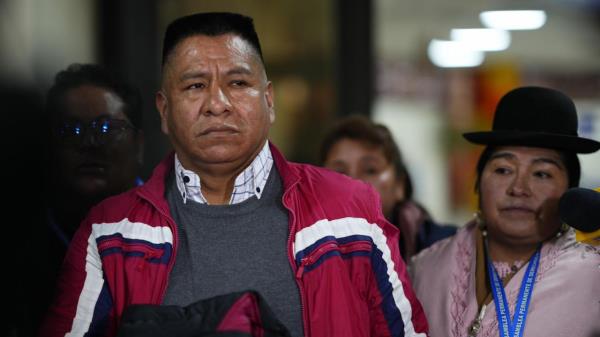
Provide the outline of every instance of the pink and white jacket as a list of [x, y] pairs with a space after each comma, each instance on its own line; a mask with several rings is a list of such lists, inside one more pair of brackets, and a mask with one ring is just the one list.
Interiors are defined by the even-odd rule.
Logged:
[[[570, 229], [561, 236], [544, 242], [541, 249], [541, 257], [523, 334], [524, 337], [572, 337], [576, 336], [585, 337], [600, 336], [600, 248], [577, 242], [574, 230]], [[456, 235], [436, 243], [413, 258], [411, 265], [415, 290], [423, 304], [431, 325], [430, 334], [435, 337], [468, 337], [471, 326], [480, 313], [476, 297], [476, 263], [475, 222], [472, 221], [458, 231]], [[490, 302], [484, 311], [477, 337], [500, 337], [495, 304]], [[504, 286], [511, 318], [513, 316], [522, 281], [526, 270], [524, 266]], [[499, 272], [511, 269], [506, 263], [496, 265]]]
[[[282, 178], [284, 188], [283, 205], [289, 210], [289, 225], [288, 254], [301, 295], [305, 337], [426, 336], [428, 328], [424, 312], [411, 287], [398, 247], [398, 230], [383, 218], [377, 193], [368, 185], [321, 168], [289, 162], [271, 145], [275, 164]], [[104, 201], [92, 209], [75, 236], [65, 259], [61, 276], [58, 281], [58, 295], [41, 330], [41, 336], [114, 336], [123, 310], [131, 304], [160, 304], [163, 300], [178, 244], [177, 230], [165, 196], [165, 179], [173, 168], [174, 159], [171, 153], [155, 170], [146, 184]]]

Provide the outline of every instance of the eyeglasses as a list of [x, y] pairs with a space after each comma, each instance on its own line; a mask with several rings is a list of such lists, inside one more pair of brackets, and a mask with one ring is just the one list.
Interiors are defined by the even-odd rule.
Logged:
[[82, 144], [87, 134], [91, 136], [94, 142], [99, 145], [107, 144], [115, 141], [116, 140], [129, 129], [136, 130], [136, 128], [129, 122], [125, 120], [108, 118], [109, 117], [100, 117], [88, 123], [87, 124], [79, 121], [72, 121], [64, 122], [56, 128], [58, 138], [65, 144], [70, 145], [78, 145]]

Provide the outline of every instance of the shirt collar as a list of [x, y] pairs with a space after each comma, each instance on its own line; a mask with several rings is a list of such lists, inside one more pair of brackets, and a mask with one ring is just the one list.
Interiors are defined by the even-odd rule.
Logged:
[[[273, 165], [273, 160], [268, 140], [249, 166], [244, 169], [235, 179], [234, 186], [230, 199], [229, 204], [235, 204], [240, 203], [254, 196], [260, 199], [265, 187], [268, 177]], [[192, 171], [185, 169], [179, 160], [177, 154], [174, 157], [175, 162], [176, 184], [185, 204], [188, 199], [203, 204], [208, 204], [208, 202], [201, 192], [201, 181], [199, 176]]]

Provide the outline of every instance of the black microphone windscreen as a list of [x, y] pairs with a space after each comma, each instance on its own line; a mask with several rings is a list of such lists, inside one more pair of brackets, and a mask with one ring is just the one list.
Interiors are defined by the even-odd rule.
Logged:
[[576, 229], [583, 232], [593, 232], [600, 229], [600, 193], [595, 191], [595, 190], [583, 188], [571, 188], [561, 196], [559, 203], [559, 212], [560, 218], [563, 222]]

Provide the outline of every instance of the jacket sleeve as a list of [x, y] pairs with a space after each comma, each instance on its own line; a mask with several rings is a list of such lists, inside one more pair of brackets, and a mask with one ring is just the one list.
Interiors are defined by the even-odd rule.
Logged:
[[399, 244], [399, 232], [397, 228], [389, 223], [383, 216], [378, 195], [371, 189], [371, 200], [369, 204], [372, 208], [372, 216], [371, 220], [373, 232], [372, 236], [374, 242], [371, 259], [373, 273], [369, 288], [369, 305], [372, 336], [414, 336], [425, 337], [428, 333], [428, 324], [423, 309], [414, 292], [407, 274], [406, 266], [400, 255]]
[[102, 264], [93, 233], [92, 222], [87, 218], [82, 224], [74, 236], [69, 248], [61, 269], [54, 300], [45, 318], [39, 335], [43, 337], [74, 336], [103, 336], [106, 330], [111, 303], [106, 284], [103, 277]]

